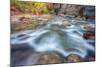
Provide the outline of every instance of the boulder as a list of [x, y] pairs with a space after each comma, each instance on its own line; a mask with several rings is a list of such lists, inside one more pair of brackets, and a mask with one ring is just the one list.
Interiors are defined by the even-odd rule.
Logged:
[[67, 57], [66, 62], [67, 62], [71, 63], [78, 62], [82, 61], [82, 59], [79, 55], [73, 54], [71, 54]]

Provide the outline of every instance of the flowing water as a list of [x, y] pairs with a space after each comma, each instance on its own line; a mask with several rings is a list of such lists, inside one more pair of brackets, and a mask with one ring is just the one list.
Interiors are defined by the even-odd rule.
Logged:
[[67, 25], [65, 26], [64, 27], [63, 22], [65, 19], [61, 17], [57, 17], [53, 19], [54, 20], [49, 21], [47, 25], [43, 26], [42, 26], [39, 28], [35, 30], [29, 30], [16, 33], [11, 34], [11, 45], [14, 46], [18, 46], [22, 47], [26, 45], [26, 44], [31, 47], [34, 52], [56, 52], [60, 54], [65, 57], [66, 57], [71, 54], [76, 54], [82, 57], [83, 58], [84, 58], [88, 55], [88, 51], [94, 52], [95, 48], [94, 50], [94, 46], [88, 43], [87, 42], [82, 36], [83, 36], [84, 29], [82, 28], [81, 24], [74, 24], [73, 21], [70, 21], [70, 25], [68, 27]]

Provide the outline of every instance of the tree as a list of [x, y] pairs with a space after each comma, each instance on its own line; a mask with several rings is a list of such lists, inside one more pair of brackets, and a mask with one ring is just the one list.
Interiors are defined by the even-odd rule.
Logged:
[[49, 11], [47, 7], [47, 3], [35, 2], [34, 4], [33, 2], [33, 7], [32, 12], [38, 15], [44, 13], [48, 13]]

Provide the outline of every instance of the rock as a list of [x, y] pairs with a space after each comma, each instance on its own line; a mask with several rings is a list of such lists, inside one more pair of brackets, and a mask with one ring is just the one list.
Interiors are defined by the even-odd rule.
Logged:
[[41, 55], [40, 53], [33, 53], [29, 56], [27, 57], [29, 58], [26, 58], [24, 65], [34, 65], [39, 63], [39, 61], [38, 61]]
[[20, 22], [27, 23], [31, 22], [33, 20], [30, 18], [26, 17], [22, 17], [18, 20], [20, 20]]
[[95, 61], [95, 58], [93, 57], [88, 58], [89, 61]]
[[65, 21], [61, 24], [66, 27], [66, 26], [70, 26], [72, 24], [70, 22], [66, 20], [67, 21]]
[[80, 9], [79, 13], [81, 16], [86, 18], [87, 19], [95, 19], [95, 6], [84, 6]]
[[94, 61], [95, 61], [95, 57], [86, 57], [85, 59], [84, 57], [84, 61], [88, 62], [91, 61], [89, 62]]
[[84, 26], [84, 29], [87, 31], [95, 31], [95, 24], [88, 24]]
[[84, 17], [79, 16], [75, 17], [75, 20], [82, 21], [82, 20], [86, 20], [86, 18]]
[[11, 10], [10, 8], [11, 12], [11, 16], [21, 14], [21, 13], [15, 6], [11, 6]]
[[95, 25], [91, 24], [84, 26], [85, 31], [86, 31], [83, 35], [84, 38], [87, 39], [95, 39]]
[[79, 15], [79, 11], [81, 7], [82, 6], [68, 4], [62, 4], [60, 7], [58, 14], [62, 14], [71, 15], [75, 15], [75, 16]]
[[20, 21], [19, 22], [19, 17], [17, 16], [11, 16], [11, 23], [19, 23]]
[[83, 37], [86, 39], [95, 39], [95, 34], [94, 34], [90, 32], [87, 32], [83, 34]]
[[87, 18], [87, 19], [91, 18], [94, 19], [95, 17], [95, 7], [93, 6], [89, 7], [91, 6], [87, 6], [85, 7], [84, 8], [84, 13], [83, 13]]
[[66, 60], [66, 62], [71, 62], [69, 63], [78, 62], [82, 61], [82, 59], [79, 55], [73, 54], [72, 54], [68, 56]]
[[33, 51], [29, 48], [26, 47], [28, 46], [24, 47], [11, 48], [11, 66], [14, 67], [18, 66], [19, 65], [25, 65], [26, 64], [25, 61], [28, 57], [28, 55], [29, 57], [32, 52]]
[[[44, 64], [55, 64], [63, 62], [62, 61], [59, 55], [55, 53], [32, 53], [30, 56], [26, 57], [26, 58], [22, 63], [22, 65], [31, 65]], [[21, 64], [20, 62], [19, 66]]]
[[54, 53], [48, 53], [46, 54], [42, 54], [39, 59], [38, 62], [39, 60], [39, 64], [54, 64], [61, 63], [62, 62], [59, 56], [60, 55], [58, 55]]

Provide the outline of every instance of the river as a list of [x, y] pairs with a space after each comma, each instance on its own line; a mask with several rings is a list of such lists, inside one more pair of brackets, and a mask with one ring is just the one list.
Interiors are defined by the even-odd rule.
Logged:
[[[50, 52], [55, 52], [59, 54], [63, 57], [66, 57], [70, 55], [70, 54], [74, 54], [78, 55], [82, 58], [86, 58], [88, 56], [93, 56], [91, 54], [92, 54], [96, 53], [95, 52], [95, 46], [88, 43], [88, 41], [94, 42], [94, 40], [87, 40], [83, 38], [83, 35], [86, 30], [83, 27], [84, 24], [89, 24], [87, 23], [83, 20], [76, 20], [72, 17], [69, 16], [65, 17], [58, 17], [60, 16], [56, 17], [50, 21], [45, 25], [44, 26], [40, 26], [38, 29], [34, 30], [28, 30], [15, 33], [12, 33], [11, 36], [11, 50], [12, 54], [11, 55], [11, 59], [13, 59], [12, 62], [16, 65], [31, 65], [31, 63], [34, 64], [38, 64], [34, 61], [35, 62], [28, 60], [30, 59], [29, 57], [32, 53], [40, 53], [48, 52], [52, 53]], [[24, 58], [24, 61], [21, 60], [16, 60], [12, 58], [15, 58], [17, 59], [18, 57], [17, 58], [14, 52], [19, 51], [19, 52], [22, 51], [27, 53], [27, 52], [27, 50], [31, 50], [30, 49], [32, 50], [29, 52], [28, 53], [31, 53], [31, 54], [27, 54], [27, 57]], [[88, 52], [90, 52], [92, 53], [90, 54], [90, 53]], [[19, 55], [20, 57], [20, 54]]]

